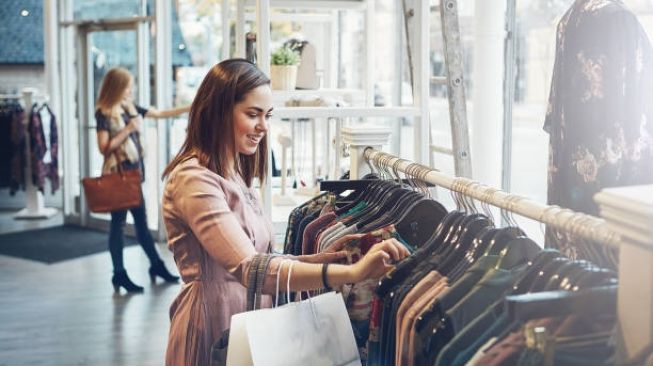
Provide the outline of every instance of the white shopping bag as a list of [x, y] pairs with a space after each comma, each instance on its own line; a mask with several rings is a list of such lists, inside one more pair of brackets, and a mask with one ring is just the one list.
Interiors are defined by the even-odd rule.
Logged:
[[263, 309], [232, 315], [227, 360], [227, 366], [250, 365], [254, 366], [269, 365], [298, 366], [313, 365], [338, 365], [349, 366], [362, 365], [342, 295], [331, 292], [305, 300], [270, 309]]

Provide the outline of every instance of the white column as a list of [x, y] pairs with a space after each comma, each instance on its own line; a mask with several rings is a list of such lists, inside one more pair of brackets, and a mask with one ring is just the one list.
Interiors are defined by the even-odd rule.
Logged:
[[245, 58], [245, 50], [246, 44], [244, 28], [245, 24], [245, 1], [236, 1], [237, 7], [236, 21], [235, 32], [235, 50], [234, 57], [241, 58]]
[[[57, 29], [56, 33], [59, 38], [60, 46], [60, 63], [55, 72], [61, 75], [60, 80], [66, 80], [66, 83], [56, 84], [60, 92], [59, 99], [61, 103], [58, 117], [60, 121], [68, 121], [60, 124], [61, 131], [59, 144], [62, 152], [61, 167], [64, 174], [62, 178], [63, 208], [64, 217], [66, 221], [80, 213], [75, 207], [75, 197], [81, 197], [79, 183], [80, 179], [79, 152], [74, 148], [78, 140], [78, 126], [79, 122], [76, 117], [75, 87], [78, 83], [74, 68], [75, 52], [74, 46], [75, 34], [75, 26], [59, 26], [58, 21], [56, 25]], [[71, 21], [73, 17], [73, 7], [72, 0], [58, 1], [58, 18], [62, 21]]]
[[[256, 0], [257, 33], [256, 43], [257, 49], [257, 67], [269, 77], [270, 73], [270, 53], [269, 49], [270, 39], [270, 0]], [[270, 218], [271, 217], [272, 205], [272, 199], [271, 186], [272, 174], [271, 151], [271, 143], [268, 143], [268, 178], [264, 185], [261, 186], [261, 191], [263, 198], [264, 209]]]
[[60, 111], [60, 93], [59, 89], [60, 84], [59, 75], [59, 66], [58, 15], [57, 2], [54, 0], [44, 0], [44, 55], [45, 59], [44, 66], [44, 73], [46, 81], [46, 88], [45, 92], [50, 98], [49, 104], [54, 113], [58, 116]]
[[[170, 1], [164, 0], [156, 0], [156, 28], [157, 30], [155, 43], [156, 49], [155, 69], [156, 101], [158, 108], [169, 108], [172, 104], [172, 14], [172, 5]], [[148, 80], [146, 85], [149, 86], [149, 80]]]
[[229, 0], [222, 0], [221, 5], [221, 12], [222, 34], [222, 59], [229, 59], [231, 50], [230, 49], [230, 4]]
[[[165, 0], [157, 0], [155, 4], [156, 8], [156, 27], [157, 31], [155, 43], [156, 47], [155, 70], [156, 104], [157, 108], [170, 108], [172, 105], [172, 93], [173, 89], [172, 70], [172, 2]], [[165, 123], [157, 123], [157, 149], [158, 175], [163, 172], [167, 164], [168, 144], [168, 121]], [[165, 240], [166, 235], [161, 210], [159, 210], [158, 231], [158, 240]], [[163, 196], [164, 185], [164, 181], [158, 180], [157, 189], [159, 198]], [[145, 65], [141, 64], [149, 69], [149, 53], [144, 56], [146, 62]], [[144, 87], [149, 90], [149, 75]], [[143, 24], [138, 27], [147, 27], [147, 24]]]
[[420, 116], [415, 118], [414, 132], [415, 150], [415, 162], [429, 166], [430, 142], [430, 128], [429, 111], [430, 83], [429, 36], [430, 31], [429, 22], [430, 11], [428, 0], [416, 0], [414, 3], [415, 9], [413, 34], [415, 42], [411, 47], [412, 55], [414, 62], [414, 105], [420, 109]]
[[374, 105], [374, 80], [375, 76], [374, 67], [374, 51], [375, 47], [374, 26], [375, 0], [366, 0], [365, 25], [365, 57], [364, 86], [366, 97], [366, 106], [370, 107]]
[[503, 111], [503, 95], [505, 19], [505, 1], [475, 0], [474, 27], [473, 104], [472, 155], [483, 159], [473, 159], [472, 166], [475, 179], [488, 185], [496, 187], [501, 186], [502, 161]]
[[341, 131], [344, 145], [348, 147], [351, 161], [350, 168], [350, 180], [358, 179], [371, 172], [370, 166], [364, 158], [364, 151], [368, 146], [378, 150], [382, 150], [384, 146], [388, 145], [391, 129], [384, 127], [378, 127], [366, 125], [359, 125], [352, 127], [343, 127]]
[[257, 30], [257, 39], [256, 43], [257, 51], [257, 65], [259, 69], [269, 76], [270, 74], [270, 53], [269, 49], [270, 43], [270, 0], [257, 0], [256, 12]]
[[[44, 69], [45, 82], [46, 88], [45, 93], [49, 98], [49, 105], [53, 112], [58, 117], [57, 132], [58, 136], [62, 136], [61, 101], [60, 77], [59, 70], [60, 63], [59, 54], [59, 36], [58, 27], [59, 21], [57, 1], [53, 0], [45, 0], [43, 4], [44, 8], [44, 58], [45, 56]], [[59, 141], [58, 158], [59, 162], [57, 174], [62, 178], [63, 168], [63, 155], [61, 146], [61, 137]]]

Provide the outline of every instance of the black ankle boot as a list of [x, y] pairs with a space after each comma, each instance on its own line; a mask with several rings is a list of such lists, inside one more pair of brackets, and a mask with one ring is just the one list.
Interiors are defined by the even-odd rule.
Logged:
[[179, 277], [171, 274], [165, 267], [163, 261], [159, 260], [159, 261], [155, 263], [149, 268], [149, 273], [152, 284], [156, 282], [156, 278], [157, 276], [161, 277], [164, 281], [170, 283], [179, 281]]
[[143, 292], [144, 288], [133, 283], [127, 275], [126, 270], [120, 271], [115, 271], [112, 279], [112, 283], [114, 287], [115, 292], [119, 292], [121, 286], [128, 292]]

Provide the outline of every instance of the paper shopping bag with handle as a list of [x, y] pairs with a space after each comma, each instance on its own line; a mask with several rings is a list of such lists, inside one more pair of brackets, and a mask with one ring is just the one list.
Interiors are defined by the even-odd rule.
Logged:
[[[342, 296], [334, 292], [328, 293], [271, 309], [264, 309], [232, 315], [227, 361], [227, 365], [282, 365], [286, 366], [323, 365], [337, 365], [350, 366], [361, 365], [360, 359], [353, 332]], [[289, 270], [287, 290], [289, 294], [289, 286], [292, 264]]]

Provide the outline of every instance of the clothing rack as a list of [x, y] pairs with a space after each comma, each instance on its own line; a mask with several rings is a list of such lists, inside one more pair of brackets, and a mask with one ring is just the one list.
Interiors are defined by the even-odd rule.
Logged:
[[[384, 170], [391, 175], [400, 172], [457, 193], [464, 204], [465, 197], [469, 197], [513, 213], [547, 224], [549, 228], [600, 244], [619, 249], [619, 286], [617, 290], [617, 312], [619, 327], [617, 338], [617, 358], [621, 363], [626, 363], [649, 351], [653, 342], [653, 275], [653, 245], [644, 246], [635, 244], [621, 237], [609, 228], [604, 219], [576, 212], [556, 206], [545, 205], [521, 196], [510, 194], [469, 179], [450, 176], [426, 166], [414, 163], [380, 151], [381, 146], [386, 143], [382, 138], [365, 140], [368, 134], [362, 129], [351, 134], [355, 137], [349, 147], [351, 151], [351, 175], [354, 179], [368, 172], [372, 165]], [[609, 291], [602, 291], [583, 298], [586, 304], [592, 303], [592, 297], [609, 309], [613, 306]], [[514, 305], [516, 313], [520, 313], [517, 297]]]
[[545, 205], [519, 195], [511, 194], [470, 179], [450, 176], [434, 169], [382, 152], [374, 148], [368, 147], [363, 152], [364, 159], [370, 164], [395, 172], [401, 172], [437, 186], [448, 189], [465, 197], [469, 197], [502, 209], [546, 224], [549, 228], [556, 229], [574, 236], [614, 247], [620, 247], [620, 236], [608, 228], [603, 219], [556, 206]]
[[5, 100], [16, 100], [21, 98], [22, 96], [23, 95], [15, 94], [0, 94], [0, 99]]
[[[24, 208], [14, 215], [14, 219], [43, 219], [51, 217], [57, 213], [57, 209], [45, 207], [43, 195], [32, 182], [31, 152], [30, 139], [26, 137], [25, 150], [26, 158], [25, 171], [25, 177], [26, 191], [25, 189], [26, 204]], [[30, 116], [30, 111], [35, 100], [41, 100], [48, 103], [49, 99], [47, 95], [37, 93], [36, 89], [30, 88], [23, 88], [21, 96], [24, 102], [25, 114], [24, 128], [27, 128], [28, 123]], [[13, 95], [1, 95], [7, 99], [16, 97]]]

